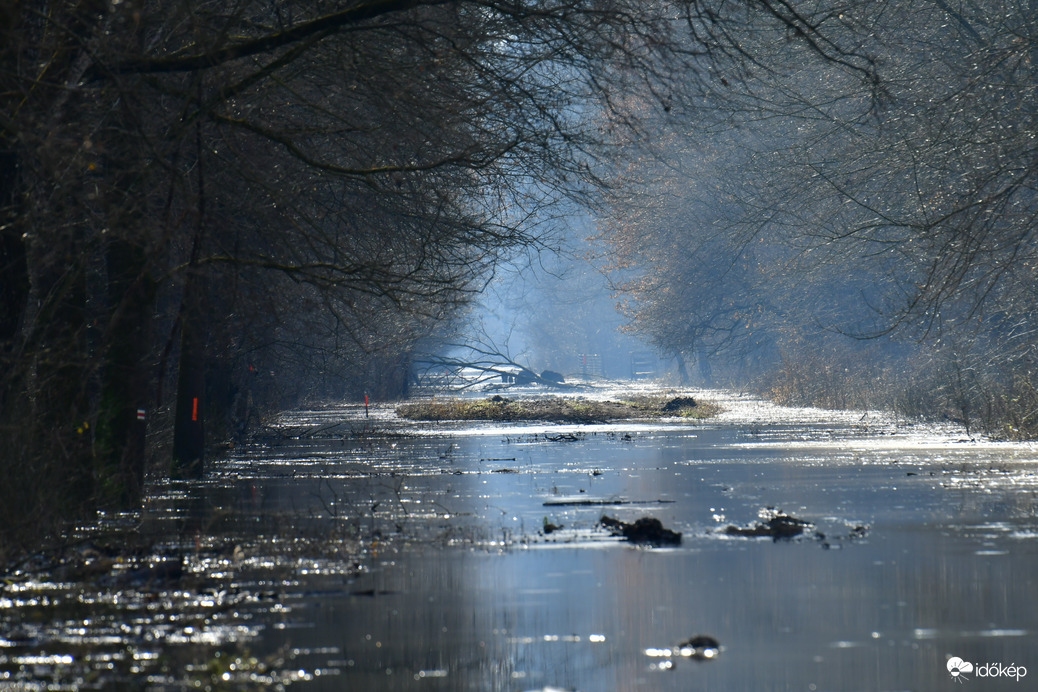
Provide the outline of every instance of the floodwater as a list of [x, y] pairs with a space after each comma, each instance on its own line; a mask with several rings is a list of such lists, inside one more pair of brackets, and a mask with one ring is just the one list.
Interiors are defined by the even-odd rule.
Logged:
[[[1038, 447], [969, 440], [958, 430], [903, 424], [877, 414], [781, 409], [720, 392], [700, 392], [728, 409], [715, 420], [588, 425], [408, 424], [383, 411], [371, 419], [355, 406], [287, 414], [271, 434], [215, 463], [204, 481], [154, 486], [142, 516], [107, 517], [76, 535], [76, 547], [60, 559], [25, 565], [8, 576], [0, 596], [0, 689], [138, 689], [467, 690], [943, 690], [961, 683], [984, 689], [1027, 689], [1038, 674]], [[603, 514], [627, 522], [650, 516], [683, 536], [678, 546], [635, 545], [613, 535], [598, 523]], [[779, 511], [813, 524], [804, 534], [787, 540], [729, 535], [726, 526], [748, 527]], [[721, 648], [710, 658], [683, 656], [679, 644], [696, 635], [714, 637]], [[136, 537], [133, 549], [105, 542], [105, 530]], [[948, 670], [954, 657], [973, 664]]]

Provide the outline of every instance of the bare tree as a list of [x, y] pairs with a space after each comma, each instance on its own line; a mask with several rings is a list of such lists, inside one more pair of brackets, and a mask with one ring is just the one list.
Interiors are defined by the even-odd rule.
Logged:
[[[811, 22], [828, 41], [782, 41], [778, 25], [726, 24], [736, 45], [755, 58], [747, 69], [719, 73], [719, 84], [682, 106], [700, 117], [697, 127], [666, 140], [671, 159], [651, 159], [627, 172], [624, 180], [647, 180], [646, 195], [622, 197], [611, 232], [621, 260], [648, 262], [651, 269], [628, 280], [632, 326], [653, 335], [663, 348], [692, 349], [719, 336], [742, 335], [738, 342], [713, 339], [736, 357], [744, 346], [773, 344], [771, 362], [818, 347], [828, 361], [861, 365], [863, 349], [918, 358], [932, 377], [948, 377], [948, 385], [928, 385], [933, 397], [966, 402], [965, 389], [977, 400], [956, 407], [997, 409], [997, 400], [1032, 400], [1021, 389], [1033, 370], [1034, 294], [1033, 269], [1035, 261], [1034, 19], [1032, 3], [1008, 2], [982, 6], [934, 1], [905, 6], [886, 2], [811, 5]], [[916, 338], [918, 346], [881, 339], [871, 347], [846, 339], [840, 356], [838, 336]]]

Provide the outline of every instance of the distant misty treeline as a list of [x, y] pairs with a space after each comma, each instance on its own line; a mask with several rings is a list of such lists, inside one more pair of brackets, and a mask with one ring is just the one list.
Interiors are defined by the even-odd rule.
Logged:
[[611, 211], [604, 224], [631, 327], [683, 362], [692, 377], [702, 364], [708, 376], [755, 386], [786, 401], [837, 406], [886, 406], [912, 414], [950, 416], [976, 428], [1020, 438], [1038, 434], [1038, 394], [1035, 390], [1038, 279], [1038, 148], [1038, 19], [1033, 2], [933, 2], [813, 3], [803, 20], [826, 34], [821, 45], [797, 40], [787, 27], [740, 26], [732, 37], [755, 60], [716, 65], [712, 87], [672, 106], [686, 117], [659, 126], [660, 135], [637, 161], [618, 172]]

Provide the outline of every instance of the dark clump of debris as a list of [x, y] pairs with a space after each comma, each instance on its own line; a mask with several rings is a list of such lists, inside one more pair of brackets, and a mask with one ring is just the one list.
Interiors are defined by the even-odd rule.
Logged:
[[560, 530], [565, 527], [561, 525], [557, 525], [551, 522], [548, 517], [544, 517], [543, 521], [542, 534], [547, 535]]
[[653, 670], [674, 670], [682, 659], [700, 662], [715, 660], [721, 654], [721, 646], [717, 639], [708, 635], [698, 634], [672, 647], [659, 648], [651, 647], [645, 650], [646, 655], [660, 660], [652, 665]]
[[[814, 527], [813, 523], [789, 515], [772, 507], [767, 507], [758, 512], [761, 520], [748, 527], [727, 526], [723, 531], [726, 535], [741, 537], [766, 537], [778, 541], [786, 541], [800, 537], [808, 530]], [[810, 536], [825, 549], [840, 547], [843, 541], [854, 541], [863, 539], [867, 536], [869, 528], [864, 525], [856, 525], [845, 535], [827, 536], [823, 533], [816, 531]]]
[[841, 547], [841, 542], [845, 540], [850, 541], [854, 541], [866, 538], [868, 531], [868, 527], [863, 525], [857, 525], [845, 536], [834, 536], [828, 539], [825, 534], [820, 533], [816, 533], [815, 537], [821, 544], [822, 548], [827, 550], [836, 547]]
[[769, 507], [761, 512], [762, 520], [748, 527], [739, 527], [732, 525], [727, 526], [724, 531], [726, 535], [744, 537], [769, 537], [776, 541], [781, 540], [787, 540], [799, 536], [813, 526], [810, 522], [788, 515], [779, 510]]
[[681, 545], [682, 533], [665, 528], [659, 520], [651, 517], [643, 517], [630, 524], [608, 516], [603, 515], [599, 522], [605, 528], [609, 529], [613, 536], [621, 536], [630, 542], [657, 546], [668, 545]]
[[661, 411], [668, 412], [677, 412], [685, 409], [697, 407], [697, 402], [691, 397], [676, 397], [667, 402], [663, 407]]
[[686, 641], [679, 644], [676, 648], [678, 653], [683, 657], [699, 661], [713, 660], [720, 654], [720, 645], [717, 639], [708, 635], [696, 635]]

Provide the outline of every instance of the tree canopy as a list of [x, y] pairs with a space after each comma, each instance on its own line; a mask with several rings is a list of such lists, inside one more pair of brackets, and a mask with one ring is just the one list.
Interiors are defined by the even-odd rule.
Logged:
[[[732, 369], [780, 372], [837, 369], [848, 386], [871, 392], [877, 370], [886, 370], [888, 392], [911, 386], [910, 368], [942, 371], [946, 384], [929, 383], [936, 402], [951, 388], [959, 402], [1006, 416], [1008, 402], [1024, 402], [1019, 413], [1033, 424], [1032, 376], [1034, 359], [1035, 173], [1035, 16], [1030, 2], [953, 3], [937, 0], [919, 3], [814, 3], [816, 25], [836, 47], [867, 57], [867, 62], [827, 59], [806, 42], [783, 42], [778, 26], [742, 27], [735, 40], [757, 59], [748, 70], [726, 80], [724, 97], [712, 93], [687, 105], [704, 118], [667, 132], [668, 152], [650, 154], [626, 172], [607, 227], [620, 269], [641, 268], [625, 285], [631, 328], [651, 335], [664, 351], [703, 358]], [[871, 65], [868, 79], [857, 71]]]

